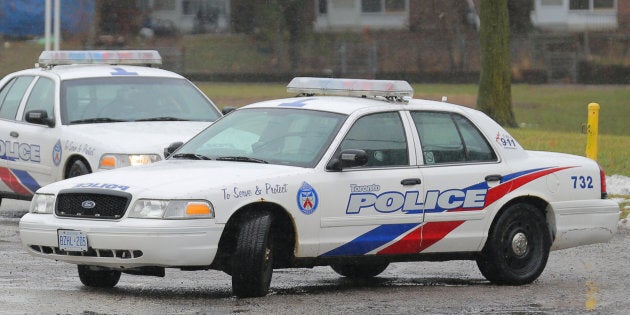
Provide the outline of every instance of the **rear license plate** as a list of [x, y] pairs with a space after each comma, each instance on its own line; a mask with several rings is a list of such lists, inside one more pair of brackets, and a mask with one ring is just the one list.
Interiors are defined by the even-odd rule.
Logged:
[[58, 230], [58, 241], [59, 249], [64, 251], [75, 252], [83, 252], [88, 250], [87, 235], [81, 231], [73, 230]]

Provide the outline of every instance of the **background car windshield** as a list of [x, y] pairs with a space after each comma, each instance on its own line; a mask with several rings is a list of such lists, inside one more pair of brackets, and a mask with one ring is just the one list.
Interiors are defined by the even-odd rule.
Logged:
[[117, 121], [154, 120], [181, 120], [214, 121], [221, 115], [215, 108], [190, 82], [184, 79], [172, 78], [122, 77], [105, 77], [68, 80], [63, 82], [61, 88], [61, 111], [63, 124], [69, 124], [99, 122], [110, 120]]
[[202, 155], [212, 159], [231, 157], [258, 159], [268, 163], [308, 167], [313, 167], [322, 156], [345, 119], [345, 115], [332, 113], [297, 109], [246, 109], [233, 112], [215, 123], [182, 147], [177, 153]]

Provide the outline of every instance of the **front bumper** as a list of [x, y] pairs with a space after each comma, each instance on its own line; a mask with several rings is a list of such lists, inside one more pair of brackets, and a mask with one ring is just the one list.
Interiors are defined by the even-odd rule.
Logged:
[[[39, 257], [53, 259], [70, 263], [100, 266], [119, 269], [135, 268], [144, 266], [177, 267], [210, 266], [216, 256], [218, 245], [224, 225], [216, 224], [213, 219], [182, 220], [126, 219], [118, 221], [58, 218], [50, 214], [29, 214], [23, 216], [19, 224], [19, 231], [22, 244], [30, 254]], [[85, 252], [66, 252], [59, 250], [57, 235], [59, 229], [79, 230], [87, 234], [89, 251]]]

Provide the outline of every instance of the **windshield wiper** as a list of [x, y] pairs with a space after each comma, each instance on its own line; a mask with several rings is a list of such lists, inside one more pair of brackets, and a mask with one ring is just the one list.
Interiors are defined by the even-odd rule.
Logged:
[[268, 162], [264, 160], [260, 159], [243, 156], [223, 156], [221, 157], [217, 157], [216, 160], [225, 161], [247, 162], [259, 163], [268, 164]]
[[118, 122], [126, 122], [127, 120], [114, 119], [105, 117], [102, 117], [98, 118], [92, 118], [86, 119], [76, 120], [69, 122], [72, 124], [76, 124], [95, 123], [99, 123]]
[[173, 158], [177, 159], [178, 158], [183, 159], [187, 159], [206, 160], [210, 160], [212, 159], [204, 155], [193, 153], [179, 153], [174, 155], [173, 155], [169, 158]]
[[180, 118], [167, 116], [165, 116], [163, 117], [146, 118], [134, 120], [137, 121], [189, 121], [189, 119]]

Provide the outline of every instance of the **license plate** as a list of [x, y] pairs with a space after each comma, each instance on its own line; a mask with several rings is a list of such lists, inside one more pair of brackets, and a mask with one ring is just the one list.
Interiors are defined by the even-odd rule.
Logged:
[[81, 231], [73, 230], [58, 230], [58, 241], [59, 249], [64, 251], [75, 252], [83, 252], [88, 250], [87, 235]]

